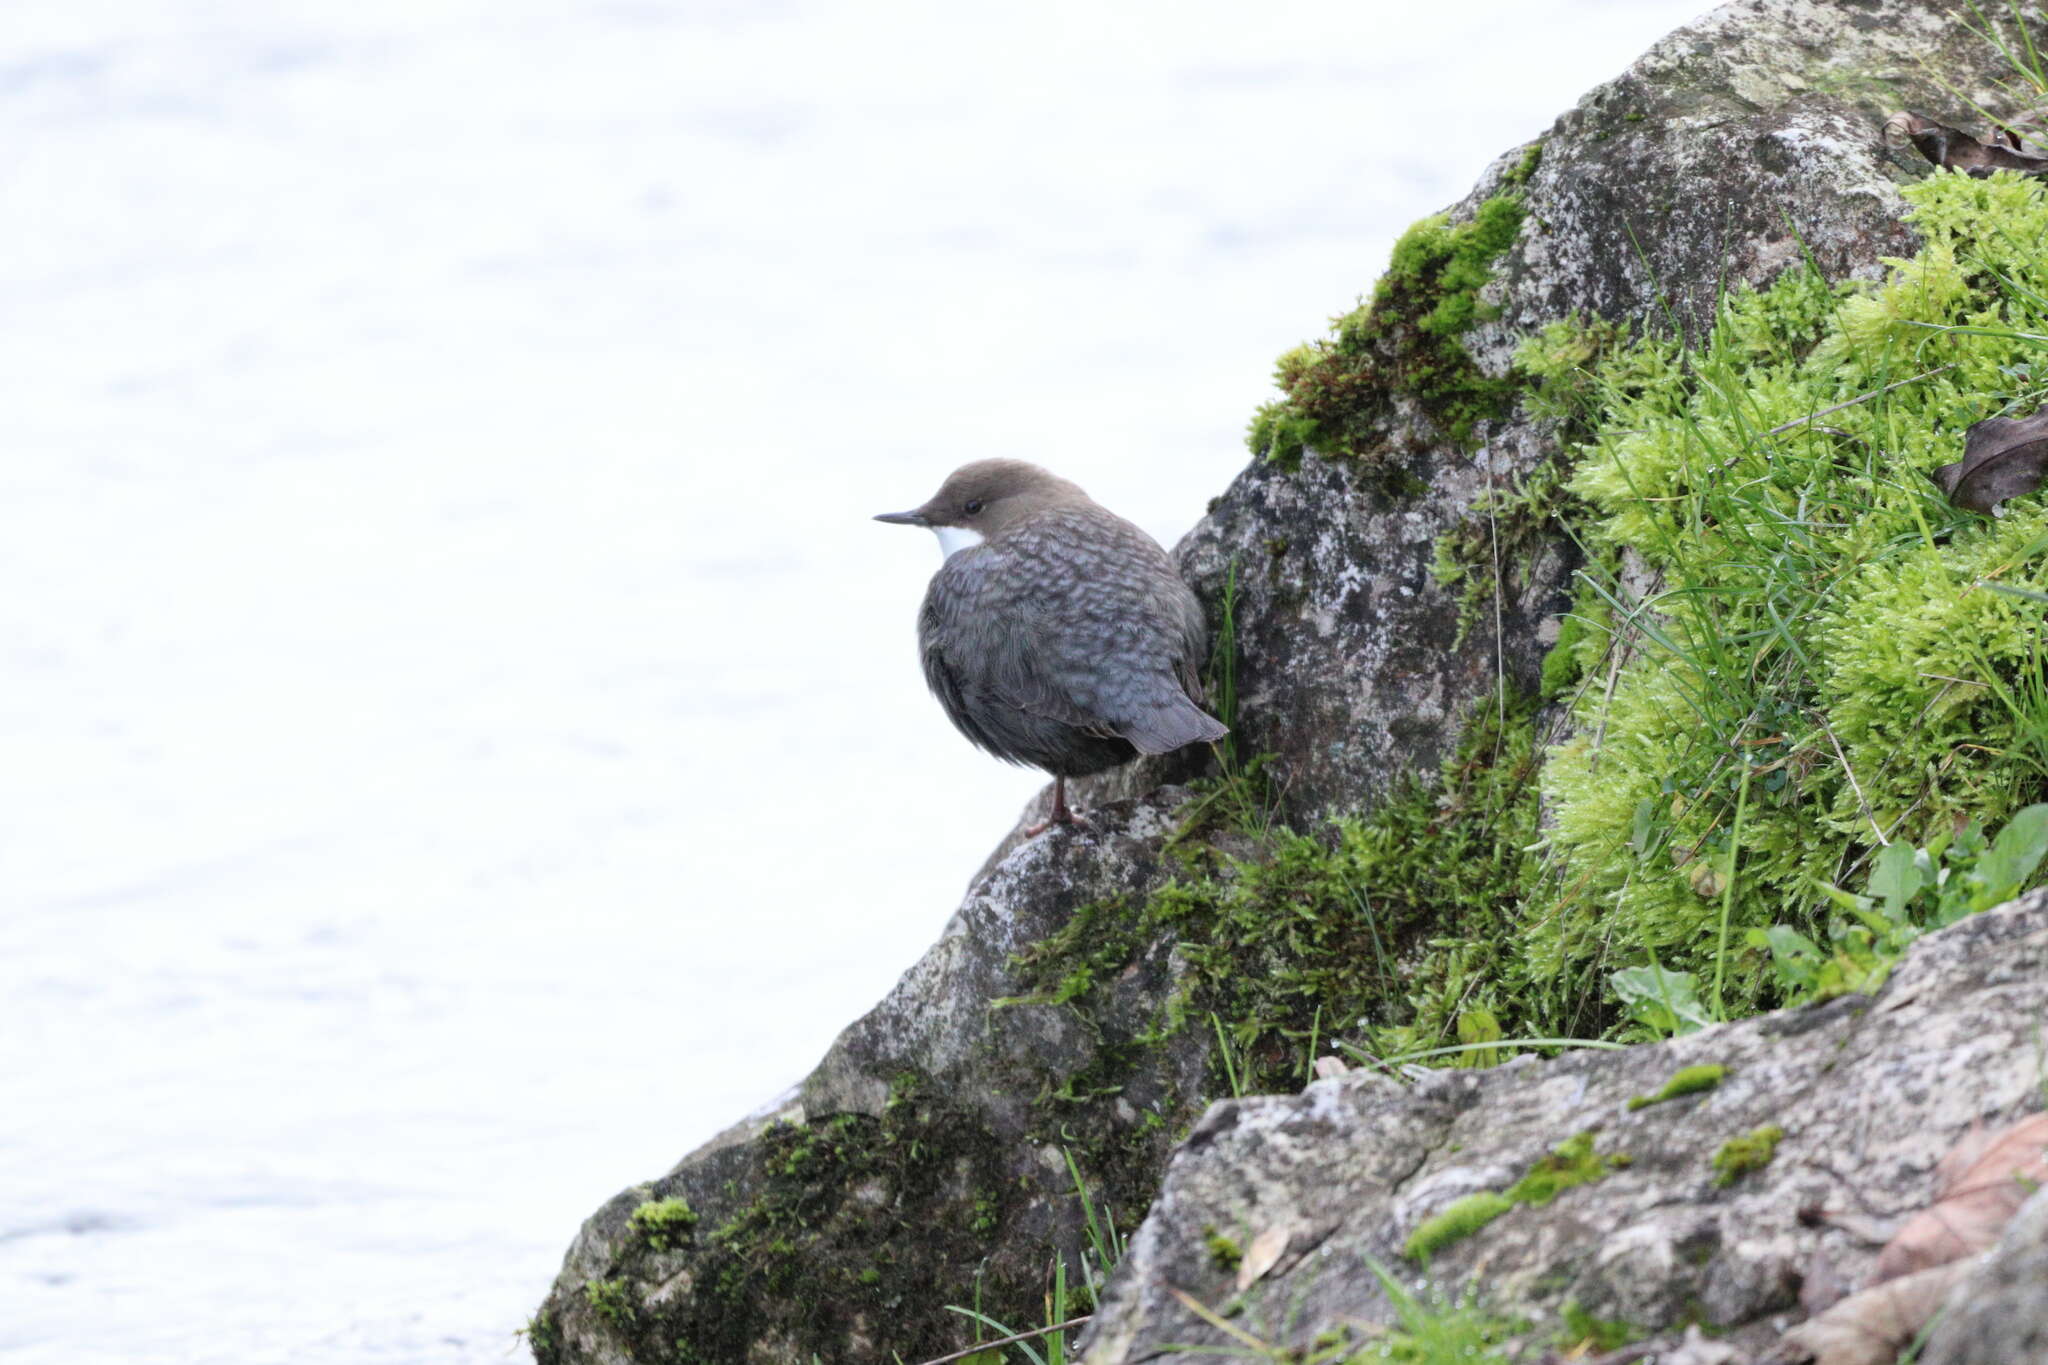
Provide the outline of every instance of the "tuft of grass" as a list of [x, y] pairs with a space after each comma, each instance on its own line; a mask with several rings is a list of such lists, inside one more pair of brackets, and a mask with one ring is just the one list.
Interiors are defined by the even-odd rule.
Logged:
[[1483, 1310], [1473, 1287], [1458, 1296], [1431, 1285], [1412, 1290], [1402, 1284], [1381, 1264], [1369, 1258], [1367, 1263], [1393, 1307], [1396, 1323], [1359, 1353], [1346, 1357], [1346, 1365], [1363, 1365], [1367, 1362], [1390, 1362], [1394, 1365], [1503, 1365], [1507, 1356], [1500, 1348], [1525, 1327], [1524, 1323]]

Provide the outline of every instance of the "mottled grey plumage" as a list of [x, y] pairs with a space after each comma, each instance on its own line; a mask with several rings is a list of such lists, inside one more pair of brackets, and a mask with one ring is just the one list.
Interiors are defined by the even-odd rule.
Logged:
[[1040, 767], [1056, 777], [1054, 820], [1068, 819], [1063, 780], [1115, 767], [1142, 752], [1156, 754], [1223, 737], [1227, 729], [1200, 709], [1199, 663], [1205, 653], [1205, 627], [1199, 604], [1158, 545], [1143, 531], [1095, 503], [1078, 487], [1032, 464], [988, 459], [959, 468], [924, 507], [877, 518], [937, 530], [947, 558], [931, 581], [918, 620], [926, 680], [955, 725], [976, 745], [1007, 761]]

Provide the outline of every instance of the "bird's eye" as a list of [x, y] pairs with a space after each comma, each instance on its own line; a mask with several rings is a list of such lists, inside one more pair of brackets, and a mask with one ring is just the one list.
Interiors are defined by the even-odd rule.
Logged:
[[984, 505], [982, 499], [970, 499], [964, 505], [963, 511], [969, 515], [977, 514], [982, 510]]

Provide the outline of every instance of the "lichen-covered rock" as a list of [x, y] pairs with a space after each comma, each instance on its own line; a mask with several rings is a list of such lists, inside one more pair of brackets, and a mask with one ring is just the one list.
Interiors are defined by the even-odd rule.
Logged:
[[[1763, 281], [1808, 249], [1830, 275], [1865, 273], [1911, 245], [1892, 180], [1922, 170], [1887, 155], [1878, 131], [1893, 107], [1953, 108], [1943, 84], [1997, 106], [1998, 57], [1931, 0], [1743, 0], [1670, 37], [1619, 80], [1592, 93], [1540, 141], [1496, 162], [1469, 198], [1408, 243], [1356, 338], [1339, 459], [1292, 427], [1295, 458], [1253, 464], [1175, 552], [1219, 629], [1232, 599], [1238, 755], [1266, 755], [1277, 819], [1314, 829], [1320, 817], [1366, 811], [1453, 754], [1469, 716], [1505, 682], [1534, 692], [1575, 556], [1541, 509], [1474, 511], [1545, 467], [1558, 451], [1553, 423], [1516, 407], [1526, 387], [1509, 360], [1518, 338], [1575, 312], [1627, 324], [1698, 321], [1723, 283]], [[540, 1361], [848, 1362], [939, 1355], [973, 1338], [955, 1304], [1007, 1321], [1042, 1321], [1045, 1266], [1056, 1251], [1083, 1281], [1088, 1256], [1077, 1169], [1097, 1210], [1130, 1227], [1150, 1200], [1173, 1143], [1226, 1085], [1193, 963], [1228, 903], [1211, 896], [1200, 921], [1176, 920], [1174, 877], [1229, 884], [1243, 869], [1166, 848], [1209, 798], [1166, 783], [1199, 776], [1202, 755], [1178, 754], [1079, 785], [1094, 828], [1002, 843], [935, 946], [792, 1095], [600, 1209], [583, 1227], [530, 1334]], [[1580, 1274], [1590, 1309], [1658, 1314], [1671, 1304], [1637, 1285], [1668, 1282], [1701, 1257], [1727, 1270], [1698, 1282], [1701, 1310], [1728, 1319], [1784, 1300], [1790, 1242], [1774, 1222], [1671, 1228], [1644, 1214]], [[1422, 1212], [1513, 1170], [1449, 1168], [1410, 1175], [1487, 1086], [1460, 1072], [1398, 1095], [1370, 1096], [1359, 1079], [1314, 1091], [1303, 1123], [1348, 1131], [1354, 1109], [1387, 1127], [1387, 1151], [1365, 1174]], [[1785, 1153], [1806, 1154], [1794, 1095], [1739, 1104], [1762, 1115], [1716, 1144], [1776, 1121]], [[1463, 545], [1485, 591], [1463, 600], [1430, 569], [1447, 538]], [[1731, 1100], [1719, 1094], [1666, 1101], [1614, 1125], [1629, 1133]], [[1554, 1064], [1522, 1124], [1543, 1123], [1542, 1104], [1573, 1102], [1574, 1061]], [[1241, 963], [1246, 978], [1302, 966], [1298, 956]], [[1725, 1200], [1744, 1201], [1756, 1174], [1737, 1171]], [[1400, 952], [1376, 940], [1319, 952]], [[1570, 1134], [1499, 1157], [1532, 1160]], [[1308, 1210], [1307, 1248], [1332, 1210]], [[1305, 1006], [1287, 1029], [1328, 1026]], [[1663, 1281], [1635, 1277], [1636, 1265], [1673, 1267]], [[1653, 1162], [1601, 1182], [1658, 1174]]]
[[[1154, 1359], [1168, 1342], [1257, 1356], [1188, 1305], [1186, 1294], [1269, 1346], [1285, 1349], [1395, 1318], [1375, 1266], [1452, 1288], [1477, 1275], [1488, 1310], [1534, 1324], [1520, 1339], [1525, 1359], [1559, 1336], [1563, 1305], [1645, 1336], [1696, 1321], [1750, 1349], [1775, 1339], [1780, 1321], [1797, 1316], [1801, 1279], [1819, 1251], [1854, 1281], [1872, 1265], [1877, 1248], [1802, 1212], [1827, 1209], [1874, 1221], [1915, 1212], [1932, 1200], [1936, 1163], [1973, 1122], [2000, 1125], [2040, 1106], [2040, 1069], [2035, 1039], [2048, 999], [2048, 892], [2039, 892], [1924, 939], [1881, 991], [1708, 1029], [1665, 1044], [1516, 1062], [1487, 1071], [1440, 1072], [1409, 1086], [1363, 1072], [1317, 1082], [1299, 1095], [1218, 1102], [1175, 1155], [1153, 1210], [1135, 1236], [1083, 1344], [1087, 1365]], [[2026, 1299], [2009, 1339], [2040, 1330], [2044, 1301], [2037, 1219], [2007, 1236], [2004, 1271], [1979, 1274], [1972, 1312], [1995, 1315]], [[1416, 1231], [1458, 1200], [1483, 1190], [1507, 1195], [1506, 1212], [1418, 1247]], [[1217, 1229], [1281, 1249], [1268, 1270], [1248, 1287], [1211, 1252]], [[1540, 1204], [1515, 1187], [1562, 1150], [1577, 1151], [1582, 1178]], [[1726, 1069], [1718, 1085], [1643, 1106], [1680, 1069], [1711, 1064]], [[2038, 1354], [1928, 1355], [1928, 1359], [2020, 1361]]]

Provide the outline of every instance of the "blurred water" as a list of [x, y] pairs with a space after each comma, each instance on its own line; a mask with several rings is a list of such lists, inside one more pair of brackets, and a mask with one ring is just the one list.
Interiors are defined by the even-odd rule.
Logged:
[[1697, 0], [1483, 0], [1414, 9], [1337, 2], [983, 8], [905, 3], [306, 3], [27, 0], [0, 33], [0, 1356], [10, 1363], [503, 1361], [583, 1214], [795, 1079], [937, 934], [963, 882], [1038, 782], [968, 750], [922, 691], [911, 619], [936, 547], [866, 515], [916, 503], [961, 459], [997, 453], [1044, 460], [1170, 543], [1242, 462], [1241, 425], [1266, 390], [1271, 359], [1367, 287], [1395, 234], [1695, 10]]

